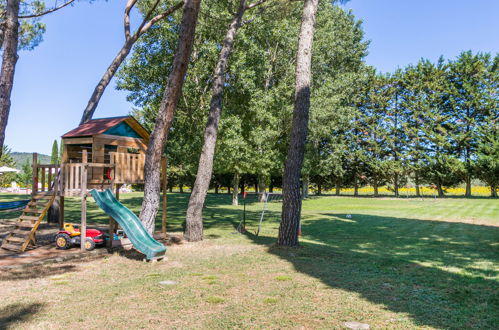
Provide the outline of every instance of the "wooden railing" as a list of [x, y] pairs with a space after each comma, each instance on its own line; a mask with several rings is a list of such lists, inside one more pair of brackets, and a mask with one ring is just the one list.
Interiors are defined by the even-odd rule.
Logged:
[[144, 174], [145, 154], [136, 154], [124, 153], [110, 152], [110, 163], [115, 166], [115, 173], [114, 180], [116, 184], [135, 184], [144, 182]]
[[34, 192], [39, 192], [52, 191], [58, 188], [58, 180], [60, 169], [60, 165], [56, 164], [51, 164], [43, 165], [37, 164], [34, 169], [33, 178], [34, 176], [33, 184], [33, 188], [32, 188]]
[[[86, 149], [83, 153], [83, 162], [79, 163], [49, 164], [37, 164], [37, 154], [33, 155], [33, 183], [32, 188], [33, 192], [56, 191], [63, 196], [80, 196], [83, 189], [102, 189], [111, 187], [115, 184], [131, 184], [144, 183], [144, 174], [145, 154], [139, 154], [110, 152], [110, 163], [86, 163], [87, 157]], [[86, 178], [84, 187], [83, 182], [84, 173]], [[108, 173], [111, 179], [106, 178]]]
[[111, 173], [111, 179], [106, 180], [104, 179], [98, 184], [92, 184], [88, 175], [88, 170], [92, 168], [110, 168], [114, 172], [114, 165], [101, 163], [69, 163], [65, 164], [62, 164], [62, 177], [64, 196], [81, 196], [82, 190], [93, 189], [101, 189], [113, 187], [115, 182], [113, 173]]

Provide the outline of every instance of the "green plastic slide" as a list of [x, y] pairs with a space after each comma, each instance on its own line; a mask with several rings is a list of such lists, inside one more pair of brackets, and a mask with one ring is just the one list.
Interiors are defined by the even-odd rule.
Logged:
[[101, 209], [118, 222], [132, 243], [135, 249], [146, 255], [146, 258], [150, 260], [159, 258], [164, 255], [166, 251], [166, 247], [154, 239], [149, 233], [135, 214], [119, 202], [114, 195], [111, 190], [107, 189], [103, 192], [99, 192], [94, 189], [91, 193], [97, 204]]

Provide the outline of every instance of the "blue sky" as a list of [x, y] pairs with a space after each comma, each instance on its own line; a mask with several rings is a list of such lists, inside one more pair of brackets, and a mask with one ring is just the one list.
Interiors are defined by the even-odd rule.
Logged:
[[[76, 5], [43, 18], [47, 28], [43, 42], [31, 52], [21, 51], [16, 71], [11, 110], [5, 141], [14, 151], [50, 153], [53, 140], [77, 126], [82, 112], [95, 85], [124, 42], [122, 16], [125, 0], [95, 1], [91, 4], [81, 2]], [[367, 39], [372, 40], [366, 62], [385, 72], [416, 62], [422, 57], [435, 60], [441, 55], [452, 59], [464, 50], [482, 51], [495, 53], [499, 52], [499, 39], [497, 35], [499, 20], [499, 0], [352, 0], [343, 7], [353, 9], [354, 14], [363, 21]], [[101, 101], [94, 118], [125, 115], [133, 108], [126, 100], [126, 93], [115, 90], [113, 81]]]

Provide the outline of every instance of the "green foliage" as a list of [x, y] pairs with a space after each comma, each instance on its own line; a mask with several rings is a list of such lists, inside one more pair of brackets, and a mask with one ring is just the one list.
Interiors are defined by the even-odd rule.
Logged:
[[[33, 156], [33, 153], [19, 152], [12, 152], [11, 155], [15, 162], [15, 166], [17, 169], [21, 169], [23, 165], [27, 162], [31, 164]], [[38, 154], [38, 159], [39, 163], [44, 164], [49, 164], [51, 160], [51, 156], [43, 154]]]
[[54, 140], [52, 147], [51, 160], [51, 164], [59, 164], [59, 149], [58, 145], [57, 140]]
[[[319, 191], [335, 187], [359, 187], [366, 184], [375, 186], [387, 185], [398, 195], [398, 188], [408, 183], [437, 185], [443, 189], [476, 178], [495, 178], [495, 170], [489, 136], [496, 124], [498, 104], [498, 58], [487, 54], [462, 53], [456, 60], [445, 61], [442, 57], [436, 64], [425, 59], [390, 74], [381, 74], [363, 63], [368, 47], [361, 24], [352, 14], [329, 2], [321, 2], [317, 20], [313, 52], [311, 110], [305, 160], [302, 172]], [[249, 21], [240, 29], [229, 64], [224, 91], [224, 106], [218, 134], [213, 178], [216, 185], [230, 185], [231, 179], [236, 172], [245, 184], [279, 185], [289, 138], [293, 100], [296, 42], [302, 7], [300, 3], [276, 1], [264, 10], [248, 11], [245, 18]], [[165, 151], [169, 161], [169, 181], [171, 185], [183, 185], [192, 183], [196, 171], [211, 94], [211, 79], [222, 41], [232, 15], [239, 2], [217, 0], [203, 5], [188, 73]], [[172, 18], [157, 25], [135, 45], [135, 51], [118, 75], [118, 88], [129, 91], [128, 98], [137, 106], [133, 113], [149, 130], [153, 127], [176, 44], [180, 13], [175, 13]], [[148, 8], [145, 2], [142, 13]]]
[[19, 185], [24, 185], [22, 186], [29, 187], [32, 183], [32, 176], [33, 170], [31, 162], [27, 159], [23, 165], [22, 163], [21, 172], [17, 174], [16, 181], [17, 181]]
[[[45, 23], [40, 22], [40, 18], [36, 17], [34, 18], [24, 19], [20, 18], [19, 33], [19, 43], [18, 48], [21, 50], [33, 50], [43, 39], [43, 35], [46, 29]], [[43, 13], [46, 9], [44, 1], [36, 0], [21, 0], [19, 16], [25, 16]], [[2, 29], [0, 36], [0, 48], [2, 47], [3, 41], [3, 24], [5, 17], [5, 9], [7, 0], [0, 0], [0, 29]]]
[[[0, 166], [4, 166], [12, 168], [15, 168], [15, 162], [11, 154], [11, 150], [8, 146], [4, 145], [3, 148], [2, 154], [0, 157]], [[16, 176], [16, 173], [12, 172], [7, 172], [5, 173], [0, 173], [0, 186], [10, 185], [11, 182], [15, 180]]]

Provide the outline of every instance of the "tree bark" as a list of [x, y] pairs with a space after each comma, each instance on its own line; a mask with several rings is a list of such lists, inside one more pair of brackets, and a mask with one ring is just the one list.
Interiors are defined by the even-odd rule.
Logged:
[[399, 197], [399, 174], [397, 173], [395, 173], [394, 184], [394, 193], [395, 197]]
[[140, 214], [140, 218], [149, 232], [153, 232], [155, 217], [159, 208], [160, 192], [160, 174], [161, 158], [171, 125], [173, 120], [176, 107], [180, 96], [188, 66], [190, 54], [191, 54], [200, 6], [201, 0], [186, 0], [183, 9], [183, 15], [180, 28], [179, 36], [179, 40], [173, 63], [171, 72], [169, 76], [163, 97], [156, 120], [154, 129], [151, 135], [146, 154], [145, 167], [145, 176], [144, 197]]
[[317, 191], [316, 195], [320, 196], [321, 194], [322, 196], [322, 183], [319, 181], [317, 184]]
[[[213, 79], [212, 96], [210, 104], [210, 110], [204, 133], [204, 142], [199, 161], [196, 179], [192, 193], [190, 197], [186, 215], [186, 231], [183, 236], [189, 241], [197, 241], [202, 240], [203, 234], [202, 213], [207, 193], [213, 170], [213, 162], [218, 132], [218, 128], [222, 110], [223, 102], [223, 95], [226, 78], [226, 72], [229, 58], [233, 48], [235, 38], [238, 30], [241, 25], [243, 16], [246, 9], [246, 0], [240, 0], [239, 9], [233, 18], [225, 36], [216, 67]], [[235, 194], [239, 188], [234, 186]]]
[[296, 61], [296, 78], [295, 95], [293, 116], [291, 136], [289, 144], [283, 179], [283, 194], [282, 219], [280, 224], [277, 245], [293, 247], [298, 246], [298, 236], [300, 224], [301, 210], [302, 200], [300, 194], [300, 179], [303, 162], [305, 145], [308, 131], [308, 126], [310, 102], [311, 67], [312, 57], [312, 49], [315, 26], [315, 21], [318, 4], [318, 0], [305, 0], [304, 4]]
[[111, 80], [114, 76], [122, 63], [128, 55], [137, 39], [138, 38], [131, 38], [126, 41], [122, 48], [112, 62], [95, 88], [90, 98], [81, 118], [80, 125], [92, 119], [93, 115], [104, 92], [106, 88], [109, 84]]
[[335, 194], [336, 196], [340, 196], [341, 187], [341, 183], [339, 179], [337, 179], [336, 182], [336, 187], [335, 187], [336, 189]]
[[105, 90], [121, 65], [128, 55], [136, 41], [145, 33], [158, 21], [174, 12], [181, 7], [182, 2], [180, 2], [161, 14], [148, 21], [148, 17], [157, 6], [158, 2], [156, 4], [146, 16], [136, 32], [132, 35], [129, 34], [129, 23], [127, 28], [127, 24], [126, 20], [127, 16], [127, 11], [125, 11], [125, 23], [126, 39], [122, 48], [112, 62], [95, 88], [90, 98], [81, 118], [80, 125], [92, 119], [94, 113]]
[[258, 178], [258, 188], [259, 198], [259, 202], [265, 202], [266, 188], [267, 188], [266, 183], [266, 177], [262, 175], [259, 175]]
[[470, 197], [472, 196], [471, 185], [471, 176], [468, 174], [467, 173], [465, 180], [466, 184], [465, 197]]
[[308, 175], [304, 175], [302, 181], [302, 198], [305, 199], [309, 197], [309, 177]]
[[240, 177], [239, 173], [235, 173], [234, 175], [233, 182], [233, 186], [232, 201], [232, 205], [238, 206], [238, 203], [239, 187]]
[[491, 197], [498, 197], [497, 192], [497, 186], [493, 185], [491, 185]]
[[358, 192], [359, 189], [358, 180], [357, 176], [355, 174], [354, 181], [354, 196], [357, 197], [359, 195]]
[[444, 197], [445, 196], [441, 182], [440, 178], [438, 178], [437, 182], [436, 186], [437, 185], [438, 196], [440, 197]]
[[378, 197], [379, 196], [378, 183], [375, 177], [374, 180], [373, 185], [374, 193], [374, 197]]
[[420, 189], [419, 178], [419, 177], [416, 173], [415, 176], [415, 183], [416, 195], [417, 197], [421, 197]]
[[7, 0], [5, 11], [4, 32], [2, 48], [3, 52], [0, 80], [0, 156], [2, 155], [6, 129], [11, 105], [11, 94], [14, 82], [15, 69], [18, 58], [17, 50], [19, 39], [18, 28], [19, 30], [19, 22], [18, 18], [19, 12], [20, 0]]

